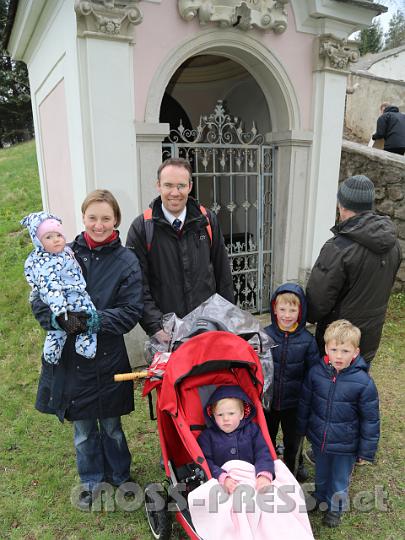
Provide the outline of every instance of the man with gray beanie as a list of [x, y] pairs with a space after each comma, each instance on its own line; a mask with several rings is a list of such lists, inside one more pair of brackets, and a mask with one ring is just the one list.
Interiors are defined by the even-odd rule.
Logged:
[[395, 225], [388, 216], [378, 215], [372, 210], [375, 196], [374, 183], [364, 175], [356, 175], [348, 178], [340, 184], [337, 195], [339, 221], [331, 230], [334, 236], [324, 244], [311, 272], [306, 290], [308, 305], [307, 321], [317, 323], [316, 338], [321, 354], [324, 349], [323, 335], [328, 324], [339, 319], [346, 319], [361, 329], [360, 351], [364, 359], [369, 362], [374, 358], [379, 345], [389, 297], [402, 258]]

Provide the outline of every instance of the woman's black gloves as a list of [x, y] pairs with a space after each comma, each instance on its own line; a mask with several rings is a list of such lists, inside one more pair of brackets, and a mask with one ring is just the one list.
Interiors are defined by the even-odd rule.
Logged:
[[88, 324], [87, 324], [89, 316], [87, 313], [81, 312], [67, 312], [66, 314], [62, 314], [56, 317], [56, 321], [60, 328], [70, 335], [75, 335], [85, 333], [88, 331]]

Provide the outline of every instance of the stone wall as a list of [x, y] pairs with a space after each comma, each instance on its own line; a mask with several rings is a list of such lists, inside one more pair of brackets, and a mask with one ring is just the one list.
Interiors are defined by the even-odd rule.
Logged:
[[[405, 157], [368, 147], [358, 143], [343, 140], [341, 159], [339, 181], [342, 181], [349, 176], [357, 174], [364, 174], [372, 180], [376, 189], [376, 212], [390, 216], [397, 225], [403, 257], [405, 253]], [[405, 262], [404, 257], [395, 283], [394, 291], [405, 291]]]

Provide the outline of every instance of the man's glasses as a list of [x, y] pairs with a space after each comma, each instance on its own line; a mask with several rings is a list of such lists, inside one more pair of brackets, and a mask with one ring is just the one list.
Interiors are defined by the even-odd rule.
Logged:
[[165, 183], [161, 183], [160, 185], [163, 190], [166, 191], [171, 191], [175, 189], [176, 189], [180, 192], [182, 192], [188, 189], [190, 184], [182, 184], [184, 183], [177, 184]]

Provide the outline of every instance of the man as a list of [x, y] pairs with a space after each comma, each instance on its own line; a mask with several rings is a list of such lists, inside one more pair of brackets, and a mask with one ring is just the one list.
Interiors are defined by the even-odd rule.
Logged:
[[148, 335], [154, 336], [162, 343], [167, 343], [169, 339], [162, 326], [162, 315], [174, 311], [178, 317], [183, 317], [216, 292], [233, 303], [234, 297], [231, 272], [223, 238], [216, 215], [206, 209], [206, 216], [196, 200], [189, 196], [192, 188], [191, 167], [187, 160], [180, 158], [170, 158], [161, 164], [158, 170], [157, 188], [160, 194], [150, 205], [153, 231], [153, 237], [148, 240], [144, 215], [138, 216], [131, 225], [128, 233], [126, 246], [135, 251], [143, 270], [144, 312], [141, 324]]
[[320, 351], [324, 350], [323, 336], [327, 325], [338, 319], [347, 319], [361, 330], [360, 350], [364, 359], [369, 362], [374, 358], [379, 345], [389, 297], [401, 259], [401, 252], [395, 226], [389, 217], [375, 214], [372, 210], [375, 194], [374, 185], [366, 176], [358, 175], [347, 178], [339, 187], [337, 196], [340, 221], [332, 230], [334, 236], [325, 243], [311, 272], [307, 286], [308, 314], [307, 319], [311, 322], [317, 322], [316, 337]]
[[405, 151], [405, 114], [399, 112], [399, 108], [388, 103], [385, 102], [381, 104], [380, 109], [381, 116], [377, 119], [377, 127], [376, 132], [372, 136], [372, 140], [377, 140], [384, 139], [384, 150], [393, 153], [404, 155]]

